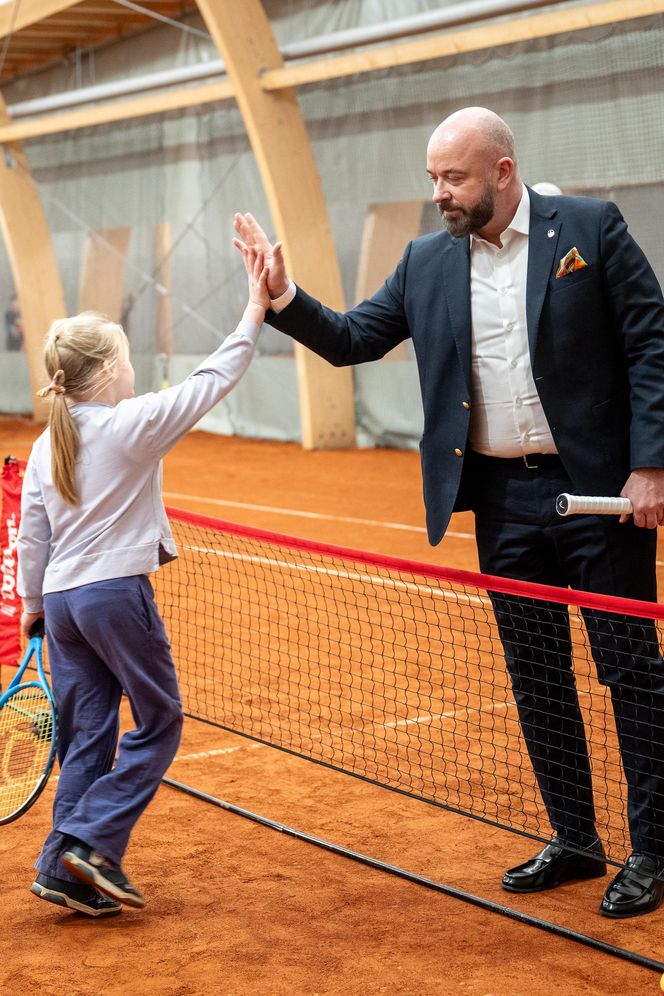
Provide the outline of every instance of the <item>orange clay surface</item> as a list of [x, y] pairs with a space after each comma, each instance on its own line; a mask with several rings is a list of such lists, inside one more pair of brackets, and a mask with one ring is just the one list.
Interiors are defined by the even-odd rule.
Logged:
[[[135, 830], [124, 867], [147, 898], [147, 907], [100, 923], [61, 911], [31, 896], [32, 865], [49, 824], [49, 805], [55, 783], [53, 778], [43, 797], [22, 820], [0, 829], [0, 862], [5, 926], [0, 939], [0, 993], [88, 996], [96, 993], [177, 996], [218, 993], [308, 996], [386, 994], [496, 996], [564, 996], [659, 993], [659, 974], [338, 856], [163, 786]], [[189, 721], [170, 776], [264, 816], [469, 893], [664, 961], [664, 911], [627, 921], [607, 921], [596, 913], [607, 879], [566, 885], [549, 893], [521, 897], [504, 893], [498, 884], [505, 868], [529, 857], [537, 846], [531, 841], [365, 783], [204, 724]], [[164, 490], [169, 504], [283, 533], [440, 564], [476, 569], [471, 515], [455, 515], [448, 537], [433, 551], [424, 534], [418, 459], [415, 454], [382, 450], [305, 453], [298, 446], [230, 439], [192, 432], [166, 460]], [[26, 457], [38, 430], [28, 420], [0, 419], [0, 453]]]

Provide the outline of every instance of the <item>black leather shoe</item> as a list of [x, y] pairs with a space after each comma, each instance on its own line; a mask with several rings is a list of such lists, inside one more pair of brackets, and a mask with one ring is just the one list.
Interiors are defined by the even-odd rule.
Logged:
[[539, 853], [530, 860], [507, 871], [502, 880], [502, 887], [508, 891], [520, 893], [528, 893], [542, 891], [554, 888], [570, 880], [590, 879], [603, 876], [606, 872], [605, 855], [599, 839], [581, 853], [568, 850], [557, 837]]
[[623, 918], [637, 916], [651, 911], [657, 908], [664, 897], [664, 859], [643, 854], [633, 853], [627, 860], [626, 865], [616, 876], [606, 890], [600, 909], [603, 915], [613, 918]]

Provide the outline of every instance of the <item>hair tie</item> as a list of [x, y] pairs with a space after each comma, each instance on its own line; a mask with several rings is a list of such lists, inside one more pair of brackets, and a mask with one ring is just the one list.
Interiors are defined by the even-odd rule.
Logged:
[[39, 397], [45, 398], [52, 392], [58, 395], [64, 395], [66, 390], [62, 383], [64, 380], [64, 372], [61, 370], [57, 370], [54, 375], [49, 385], [39, 390], [37, 393]]

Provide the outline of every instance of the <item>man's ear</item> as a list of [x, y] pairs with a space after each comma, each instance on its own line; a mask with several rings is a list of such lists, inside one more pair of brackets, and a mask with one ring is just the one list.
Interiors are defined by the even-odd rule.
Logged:
[[514, 175], [515, 166], [513, 160], [508, 157], [503, 157], [497, 162], [498, 176], [497, 185], [499, 190], [505, 189], [511, 181]]

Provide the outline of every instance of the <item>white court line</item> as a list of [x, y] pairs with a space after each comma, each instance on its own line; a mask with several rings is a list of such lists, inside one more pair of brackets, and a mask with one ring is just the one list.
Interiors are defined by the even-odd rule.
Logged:
[[173, 759], [173, 763], [180, 761], [186, 761], [204, 758], [208, 758], [230, 754], [242, 750], [249, 750], [261, 748], [267, 745], [259, 743], [252, 743], [248, 745], [244, 744], [227, 748], [223, 748], [182, 755], [178, 755]]
[[[271, 746], [268, 744], [254, 742], [226, 748], [215, 749], [188, 754], [177, 755], [172, 762], [185, 761], [221, 756], [244, 750], [251, 750]], [[55, 773], [51, 778], [57, 781], [61, 775]]]
[[[234, 560], [266, 566], [275, 566], [283, 569], [328, 575], [348, 580], [374, 584], [381, 587], [401, 590], [419, 594], [423, 593], [434, 598], [440, 598], [462, 604], [478, 605], [484, 608], [493, 609], [489, 597], [472, 595], [465, 592], [460, 592], [409, 582], [400, 581], [390, 578], [294, 562], [283, 561], [272, 558], [255, 555], [243, 554], [203, 547], [181, 544], [184, 549]], [[569, 613], [570, 625], [579, 628], [583, 626], [582, 618], [576, 610]]]
[[[238, 508], [256, 511], [264, 511], [277, 514], [320, 520], [351, 523], [425, 534], [427, 529], [424, 527], [378, 520], [332, 515], [271, 506], [208, 498], [176, 492], [163, 492], [165, 498], [172, 499], [178, 499], [223, 507]], [[447, 530], [445, 536], [463, 539], [475, 539], [475, 534]], [[656, 561], [656, 566], [664, 568], [664, 561]]]
[[459, 710], [455, 709], [439, 714], [426, 714], [393, 722], [382, 724], [369, 724], [378, 728], [391, 729], [416, 724], [425, 723], [432, 720], [452, 718], [473, 712], [492, 712], [499, 708], [511, 708], [515, 707], [515, 703], [505, 702], [493, 703], [486, 707], [477, 708], [465, 707]]
[[[476, 708], [466, 707], [459, 709], [455, 709], [439, 714], [425, 714], [386, 723], [367, 722], [360, 727], [335, 724], [335, 731], [330, 727], [327, 732], [332, 735], [348, 730], [353, 733], [362, 733], [371, 729], [394, 729], [411, 725], [418, 725], [441, 719], [452, 719], [473, 713], [488, 713], [493, 712], [500, 708], [515, 709], [517, 705], [513, 702], [499, 702]], [[323, 734], [319, 733], [310, 736], [311, 741], [322, 740]]]
[[297, 571], [333, 576], [338, 578], [372, 584], [386, 588], [398, 589], [464, 603], [491, 606], [489, 599], [408, 582], [399, 581], [390, 578], [294, 562], [285, 561], [254, 555], [243, 554], [203, 547], [181, 544], [183, 549], [221, 557], [227, 559]]
[[[380, 527], [391, 529], [426, 534], [425, 527], [378, 520], [325, 514], [287, 508], [247, 503], [227, 500], [206, 498], [205, 497], [173, 492], [164, 492], [164, 497], [171, 499], [178, 499], [223, 507], [236, 508], [254, 511], [260, 511], [295, 517]], [[448, 530], [445, 535], [455, 538], [474, 539], [474, 534], [450, 531]]]

